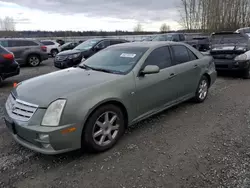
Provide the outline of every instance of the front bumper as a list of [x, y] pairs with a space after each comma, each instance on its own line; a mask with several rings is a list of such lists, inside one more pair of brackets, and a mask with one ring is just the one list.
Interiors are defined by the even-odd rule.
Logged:
[[[5, 109], [5, 114], [4, 118], [6, 126], [10, 132], [15, 141], [21, 145], [32, 150], [42, 154], [51, 155], [59, 154], [75, 150], [81, 148], [81, 136], [82, 130], [80, 124], [72, 124], [55, 127], [47, 127], [39, 125], [28, 125], [24, 123], [15, 121], [16, 120], [12, 120]], [[45, 135], [48, 136], [46, 139], [42, 138], [41, 135]], [[73, 129], [75, 130], [70, 132], [66, 130], [71, 130]]]
[[246, 61], [238, 62], [234, 60], [220, 59], [214, 59], [215, 63], [216, 70], [221, 71], [227, 70], [230, 71], [241, 71], [245, 70], [249, 67], [250, 63], [249, 59], [248, 61]]

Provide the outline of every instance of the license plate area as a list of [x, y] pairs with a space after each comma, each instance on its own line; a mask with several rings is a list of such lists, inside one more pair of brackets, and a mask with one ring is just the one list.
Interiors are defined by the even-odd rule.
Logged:
[[6, 125], [10, 130], [13, 134], [17, 134], [15, 127], [15, 123], [13, 122], [8, 121], [5, 117], [4, 120]]

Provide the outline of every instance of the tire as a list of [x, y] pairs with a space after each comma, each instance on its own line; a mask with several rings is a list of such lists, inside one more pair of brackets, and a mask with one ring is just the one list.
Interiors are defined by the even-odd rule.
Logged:
[[250, 66], [245, 70], [244, 70], [243, 74], [243, 78], [246, 79], [250, 79]]
[[39, 56], [37, 55], [29, 55], [27, 59], [27, 62], [29, 66], [35, 67], [40, 65], [41, 61]]
[[[109, 105], [105, 105], [100, 107], [93, 112], [88, 119], [85, 125], [82, 135], [82, 149], [86, 149], [91, 152], [102, 152], [107, 150], [111, 148], [116, 144], [120, 137], [124, 134], [125, 130], [125, 122], [123, 113], [120, 108], [114, 105], [110, 104]], [[112, 117], [114, 121], [112, 124]], [[113, 117], [116, 116], [116, 119]]]
[[204, 102], [207, 97], [209, 89], [209, 82], [207, 77], [203, 75], [201, 79], [200, 80], [199, 84], [197, 88], [195, 98], [194, 96], [194, 101], [198, 103], [200, 103]]
[[51, 52], [51, 56], [54, 57], [58, 54], [59, 51], [56, 49], [52, 49]]

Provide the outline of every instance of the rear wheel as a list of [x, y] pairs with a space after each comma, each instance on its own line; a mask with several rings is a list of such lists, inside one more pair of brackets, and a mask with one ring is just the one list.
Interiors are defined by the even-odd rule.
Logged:
[[29, 55], [27, 59], [28, 64], [33, 67], [39, 66], [41, 62], [41, 61], [38, 55]]
[[82, 136], [82, 145], [83, 149], [85, 147], [91, 151], [96, 152], [101, 152], [107, 150], [111, 148], [116, 144], [119, 139], [123, 134], [125, 130], [125, 125], [124, 116], [120, 108], [114, 105], [109, 104], [111, 105], [106, 105], [102, 106], [96, 110], [94, 112], [89, 118], [87, 122], [86, 123]]
[[196, 92], [196, 96], [194, 98], [195, 102], [201, 103], [201, 102], [205, 101], [206, 97], [207, 98], [209, 86], [208, 78], [206, 76], [202, 76], [201, 80], [200, 81]]

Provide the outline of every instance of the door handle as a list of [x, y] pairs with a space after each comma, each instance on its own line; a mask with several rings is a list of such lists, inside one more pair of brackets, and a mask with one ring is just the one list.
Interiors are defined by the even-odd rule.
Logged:
[[198, 68], [198, 65], [196, 64], [195, 63], [194, 68]]
[[171, 73], [169, 79], [171, 79], [175, 77], [177, 75], [173, 73]]

